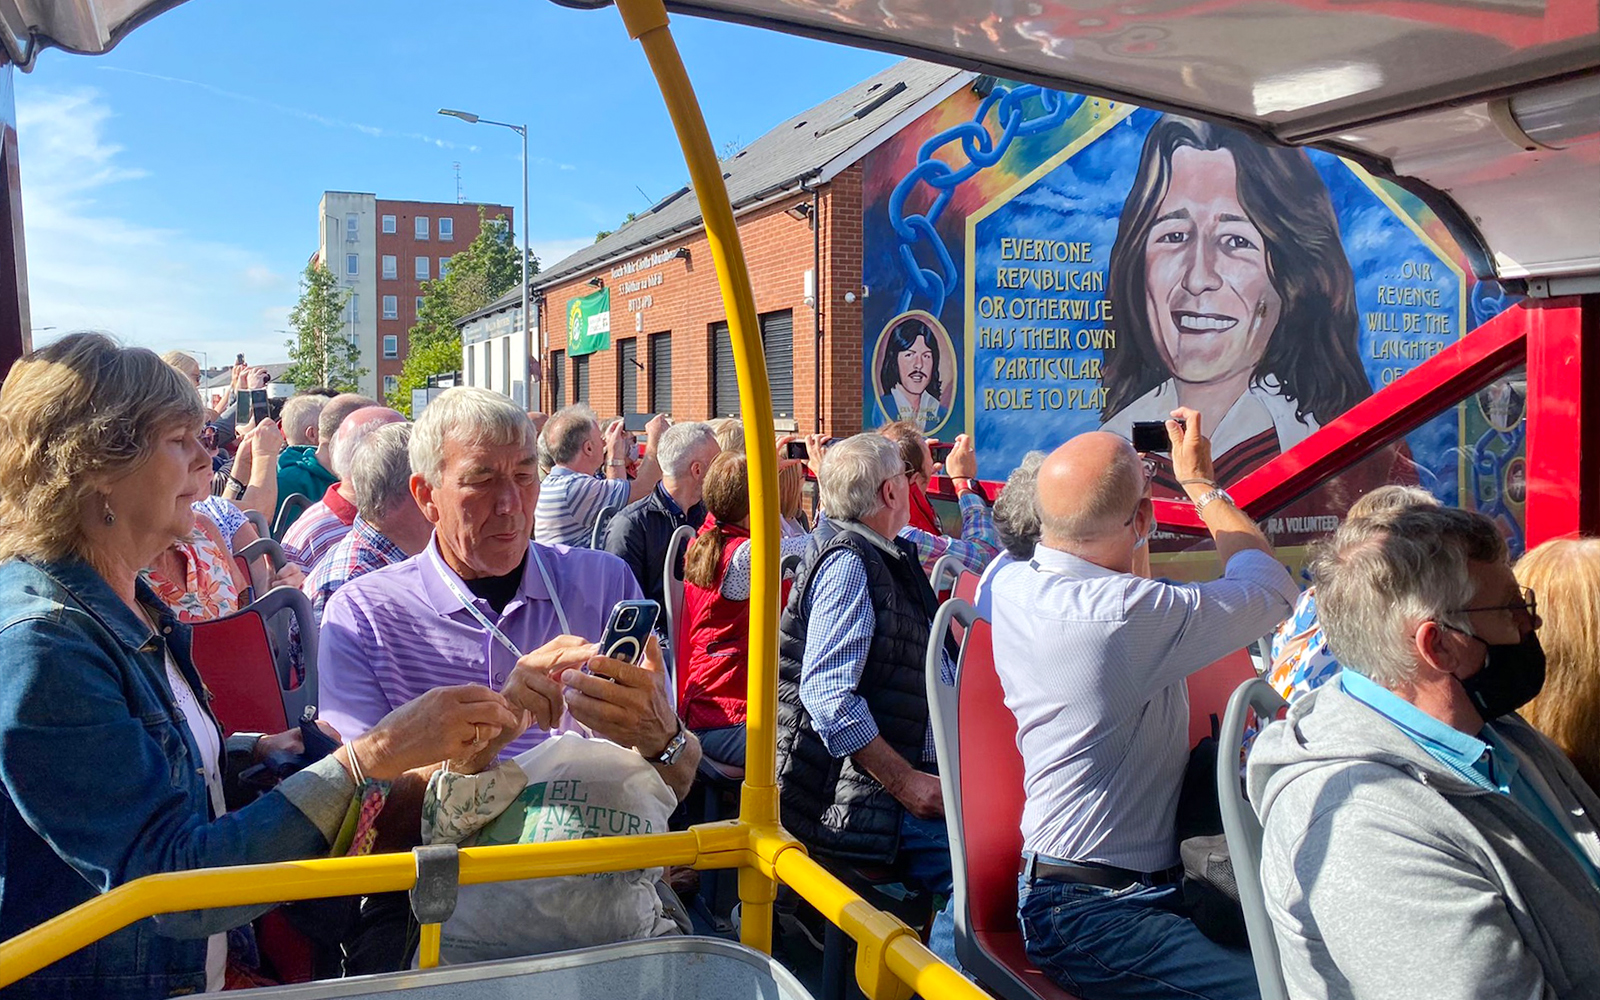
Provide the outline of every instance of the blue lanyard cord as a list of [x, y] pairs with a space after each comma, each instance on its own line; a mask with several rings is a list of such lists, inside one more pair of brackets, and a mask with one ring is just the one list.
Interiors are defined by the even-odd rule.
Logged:
[[[446, 567], [441, 567], [445, 570], [442, 575], [447, 585], [467, 610], [489, 634], [511, 653], [514, 658], [519, 659], [525, 654], [477, 606], [476, 599], [463, 591], [456, 581], [455, 574]], [[570, 626], [550, 575], [535, 546], [530, 546], [530, 553], [549, 594], [563, 634], [571, 634]]]

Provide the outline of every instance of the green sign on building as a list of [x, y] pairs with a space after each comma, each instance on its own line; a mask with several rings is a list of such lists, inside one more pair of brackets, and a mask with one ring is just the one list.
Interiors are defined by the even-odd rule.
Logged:
[[592, 294], [570, 300], [567, 318], [568, 354], [573, 357], [585, 355], [610, 348], [610, 312], [609, 289], [603, 289]]

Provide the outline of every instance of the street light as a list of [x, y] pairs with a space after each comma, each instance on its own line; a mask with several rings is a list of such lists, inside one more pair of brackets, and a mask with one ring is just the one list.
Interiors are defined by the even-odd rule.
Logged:
[[[529, 238], [528, 126], [484, 119], [475, 114], [459, 110], [440, 108], [438, 114], [459, 119], [469, 124], [486, 124], [509, 128], [519, 134], [522, 141], [522, 182], [523, 194], [522, 217], [523, 246], [522, 269], [522, 314], [525, 339], [530, 330], [532, 321], [530, 310], [529, 285], [531, 277], [528, 273], [531, 250]], [[532, 398], [539, 401], [536, 406], [542, 407], [542, 365], [545, 354], [544, 332], [541, 327], [538, 349], [540, 366], [540, 377], [535, 384], [537, 390], [532, 394]]]

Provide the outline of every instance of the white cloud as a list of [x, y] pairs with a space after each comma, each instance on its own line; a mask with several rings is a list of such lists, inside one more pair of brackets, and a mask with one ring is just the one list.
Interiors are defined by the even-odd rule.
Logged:
[[122, 185], [136, 185], [146, 177], [105, 134], [113, 110], [96, 90], [60, 91], [32, 88], [16, 95], [31, 318], [35, 328], [54, 326], [36, 338], [38, 344], [75, 329], [103, 329], [128, 342], [163, 350], [172, 348], [205, 351], [214, 366], [240, 350], [264, 362], [284, 357], [283, 336], [272, 332], [296, 296], [294, 279], [276, 273], [248, 248], [201, 239], [179, 229], [157, 228], [121, 217], [101, 203], [104, 196]]

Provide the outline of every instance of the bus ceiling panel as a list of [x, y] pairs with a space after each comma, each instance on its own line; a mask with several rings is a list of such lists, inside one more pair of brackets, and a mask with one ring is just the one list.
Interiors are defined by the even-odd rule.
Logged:
[[1303, 136], [1600, 67], [1600, 13], [1594, 0], [1005, 0], [671, 0], [670, 8], [910, 54], [982, 71], [1258, 125], [1283, 140], [1300, 141]]
[[80, 54], [102, 54], [110, 50], [129, 32], [151, 18], [176, 6], [185, 0], [0, 0], [0, 44], [4, 45], [6, 58], [25, 71], [31, 70], [35, 59], [44, 48], [53, 47]]

